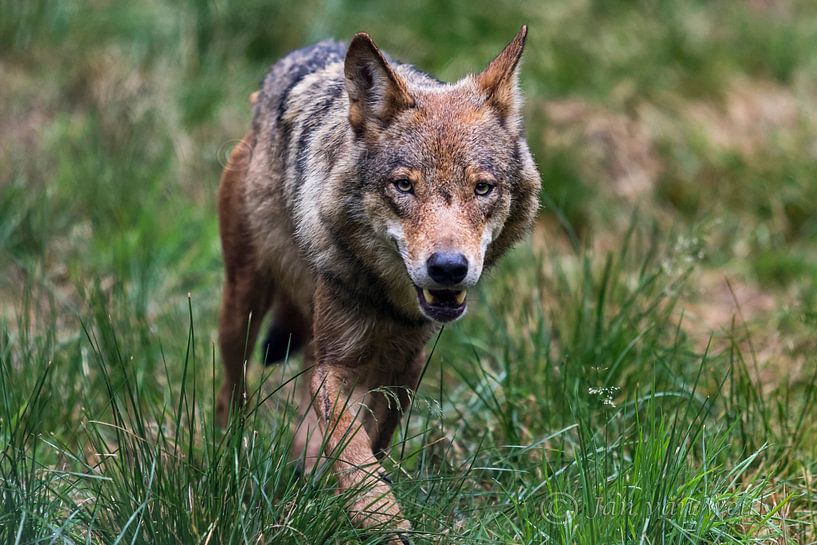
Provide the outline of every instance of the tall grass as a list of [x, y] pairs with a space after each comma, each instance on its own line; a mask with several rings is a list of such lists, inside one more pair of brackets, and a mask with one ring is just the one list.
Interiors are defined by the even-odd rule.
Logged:
[[[406, 430], [398, 435], [387, 467], [394, 476], [396, 492], [415, 526], [415, 541], [444, 543], [743, 542], [783, 535], [783, 509], [809, 500], [794, 490], [782, 496], [772, 475], [800, 441], [786, 441], [784, 430], [765, 406], [737, 345], [715, 353], [695, 354], [671, 313], [687, 271], [668, 271], [665, 260], [674, 257], [633, 235], [599, 267], [585, 252], [573, 258], [578, 274], [570, 277], [558, 267], [546, 272], [523, 267], [524, 250], [516, 253], [478, 303], [478, 313], [462, 325], [444, 330]], [[2, 379], [2, 535], [4, 542], [143, 543], [345, 542], [349, 538], [375, 543], [379, 535], [362, 534], [349, 525], [328, 471], [299, 479], [290, 450], [295, 417], [278, 374], [258, 375], [254, 405], [222, 432], [213, 425], [213, 375], [217, 375], [213, 345], [198, 338], [192, 303], [188, 306], [186, 338], [167, 348], [154, 333], [119, 335], [124, 316], [115, 315], [110, 299], [99, 294], [81, 318], [83, 337], [61, 346], [49, 335], [6, 334], [0, 347]], [[557, 321], [546, 314], [556, 306], [501, 297], [514, 283], [512, 272], [525, 270], [545, 294], [561, 297]], [[807, 522], [793, 519], [784, 525], [805, 535]], [[801, 411], [798, 434], [814, 429]], [[156, 356], [145, 375], [140, 352]], [[512, 315], [506, 322], [491, 319], [498, 310]], [[788, 418], [798, 414], [794, 406], [778, 408]], [[64, 385], [80, 382], [73, 395]], [[75, 423], [54, 426], [55, 417]]]

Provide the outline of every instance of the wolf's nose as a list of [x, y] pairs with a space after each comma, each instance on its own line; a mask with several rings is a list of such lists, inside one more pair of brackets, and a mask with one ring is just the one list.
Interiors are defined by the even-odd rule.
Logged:
[[462, 253], [452, 253], [436, 252], [431, 255], [427, 261], [427, 270], [430, 277], [436, 282], [442, 285], [450, 286], [459, 283], [464, 279], [468, 271], [468, 260]]

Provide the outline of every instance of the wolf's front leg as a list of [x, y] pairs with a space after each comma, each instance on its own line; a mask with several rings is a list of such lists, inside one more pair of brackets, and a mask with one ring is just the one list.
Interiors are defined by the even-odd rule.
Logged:
[[[410, 525], [404, 517], [388, 483], [384, 478], [383, 469], [373, 454], [371, 441], [363, 426], [360, 411], [350, 400], [356, 380], [354, 369], [337, 364], [319, 363], [312, 374], [311, 389], [314, 410], [317, 414], [320, 427], [326, 439], [327, 457], [334, 460], [333, 467], [341, 490], [355, 490], [355, 497], [349, 508], [350, 515], [356, 526], [363, 528], [391, 527], [400, 530], [410, 530]], [[399, 545], [409, 543], [405, 536], [398, 533], [388, 541], [389, 545]]]
[[381, 379], [380, 384], [390, 385], [391, 394], [378, 393], [374, 395], [374, 409], [375, 425], [370, 428], [370, 435], [374, 455], [380, 460], [387, 455], [392, 442], [392, 437], [402, 418], [408, 411], [413, 396], [418, 386], [419, 380], [425, 361], [424, 351], [421, 350], [419, 354], [409, 361], [407, 365], [400, 370], [389, 373], [388, 377]]

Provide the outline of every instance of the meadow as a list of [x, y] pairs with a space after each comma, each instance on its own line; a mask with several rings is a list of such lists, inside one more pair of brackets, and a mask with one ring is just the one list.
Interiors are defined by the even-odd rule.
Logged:
[[489, 1], [259, 0], [108, 1], [0, 0], [0, 544], [376, 544], [384, 535], [353, 528], [327, 471], [300, 478], [289, 455], [296, 412], [288, 402], [287, 378], [298, 370], [298, 357], [275, 369], [249, 362], [253, 407], [223, 431], [214, 422], [214, 396], [222, 374], [215, 331], [223, 276], [214, 197], [224, 159], [250, 122], [249, 96], [274, 60], [290, 50], [329, 37], [345, 40], [365, 29], [383, 49], [449, 82], [482, 68], [525, 22], [531, 28], [521, 74], [527, 135], [543, 178], [542, 207], [533, 234], [483, 279], [465, 319], [445, 327], [433, 346], [421, 387], [385, 462], [418, 544], [570, 544], [817, 543], [817, 3], [807, 0], [670, 1], [666, 0]]

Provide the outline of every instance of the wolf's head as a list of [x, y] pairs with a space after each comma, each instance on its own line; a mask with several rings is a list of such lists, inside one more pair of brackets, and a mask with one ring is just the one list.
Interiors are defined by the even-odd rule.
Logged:
[[521, 101], [517, 86], [517, 73], [527, 31], [526, 26], [480, 74], [467, 76], [455, 84], [439, 83], [405, 65], [390, 64], [366, 33], [354, 36], [345, 58], [345, 79], [349, 102], [348, 120], [362, 149], [360, 178], [364, 185], [362, 209], [376, 236], [392, 248], [395, 264], [401, 262], [415, 290], [421, 312], [433, 321], [446, 322], [457, 319], [466, 311], [466, 290], [476, 284], [484, 270], [527, 231], [536, 211], [540, 179], [524, 139], [520, 115]]

